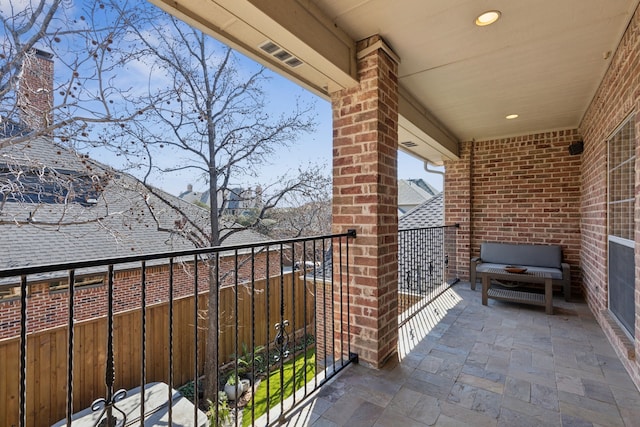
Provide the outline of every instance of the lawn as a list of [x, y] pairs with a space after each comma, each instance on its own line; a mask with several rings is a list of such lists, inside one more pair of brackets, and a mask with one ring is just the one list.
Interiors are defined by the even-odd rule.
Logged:
[[[252, 425], [252, 406], [254, 409], [254, 416], [256, 420], [265, 413], [268, 409], [272, 408], [280, 403], [281, 395], [281, 372], [279, 368], [269, 375], [269, 380], [263, 379], [260, 383], [251, 402], [243, 409], [243, 420], [242, 425], [245, 427]], [[299, 355], [294, 359], [284, 363], [282, 388], [284, 391], [283, 400], [292, 395], [294, 391], [302, 387], [315, 376], [315, 349], [310, 349]], [[269, 387], [269, 399], [267, 403], [267, 384]], [[293, 376], [294, 370], [295, 365], [295, 379]], [[305, 359], [306, 361], [306, 370], [305, 367]]]

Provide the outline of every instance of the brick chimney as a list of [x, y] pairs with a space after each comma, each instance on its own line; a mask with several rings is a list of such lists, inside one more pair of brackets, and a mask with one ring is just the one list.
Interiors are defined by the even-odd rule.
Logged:
[[28, 128], [34, 130], [41, 130], [51, 123], [51, 113], [53, 105], [53, 54], [34, 48], [25, 56], [22, 69], [22, 74], [19, 81], [18, 94], [18, 106], [21, 112], [21, 122]]

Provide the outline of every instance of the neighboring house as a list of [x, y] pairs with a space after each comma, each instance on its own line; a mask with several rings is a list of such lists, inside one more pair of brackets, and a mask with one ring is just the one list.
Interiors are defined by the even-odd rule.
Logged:
[[[147, 186], [132, 176], [115, 170], [71, 149], [59, 145], [50, 137], [35, 137], [26, 142], [10, 144], [0, 150], [0, 269], [51, 264], [185, 250], [208, 246], [210, 229], [209, 211], [158, 189]], [[51, 108], [53, 81], [53, 62], [50, 54], [36, 49], [30, 70], [25, 70], [20, 90], [32, 92], [19, 95], [25, 100], [20, 123], [16, 124], [5, 120], [0, 127], [0, 140], [19, 134], [26, 135], [42, 126]], [[64, 324], [68, 311], [68, 277], [50, 274], [31, 278], [27, 297], [29, 332]], [[75, 320], [80, 322], [106, 313], [106, 270], [78, 269], [75, 273]], [[245, 282], [249, 277], [260, 278], [265, 276], [267, 258], [264, 252], [257, 251], [252, 262], [245, 262], [251, 251], [222, 252], [218, 261], [221, 285]], [[20, 328], [20, 278], [0, 279], [0, 339], [15, 335]], [[116, 312], [140, 307], [141, 275], [139, 265], [118, 269], [114, 276], [114, 307]], [[148, 305], [168, 300], [169, 260], [148, 264], [145, 286]], [[224, 246], [242, 245], [270, 240], [266, 236], [251, 230], [223, 224], [219, 232]], [[179, 267], [174, 268], [174, 298], [194, 294], [193, 262], [179, 261]], [[204, 263], [197, 266], [205, 270], [199, 276], [198, 291], [208, 290], [207, 267]], [[269, 262], [275, 266], [280, 257], [272, 256]]]
[[[217, 204], [220, 215], [241, 215], [247, 211], [256, 209], [262, 206], [262, 190], [260, 186], [256, 187], [254, 191], [252, 188], [245, 189], [239, 186], [235, 186], [224, 191], [217, 191]], [[193, 186], [189, 184], [186, 191], [181, 193], [178, 197], [190, 203], [200, 204], [204, 206], [211, 206], [210, 196], [209, 191], [199, 192], [193, 191]]]
[[[89, 158], [56, 144], [49, 138], [40, 137], [30, 141], [11, 145], [0, 150], [0, 232], [3, 237], [0, 241], [0, 269], [7, 268], [192, 249], [206, 243], [206, 234], [209, 227], [209, 211], [154, 188], [147, 187], [130, 175], [116, 171]], [[46, 276], [38, 283], [29, 287], [28, 301], [30, 321], [29, 331], [55, 326], [66, 321], [68, 277]], [[76, 320], [83, 320], [104, 314], [106, 291], [106, 271], [77, 270], [75, 281], [76, 292], [75, 299]], [[0, 338], [15, 335], [19, 327], [19, 278], [0, 280]], [[115, 277], [115, 306], [117, 312], [140, 306], [140, 273], [139, 268], [131, 271], [118, 270]], [[168, 273], [168, 264], [149, 266], [147, 277], [147, 300], [149, 304], [168, 300], [167, 280], [162, 280]], [[222, 246], [239, 245], [265, 241], [269, 238], [250, 229], [234, 230], [221, 230], [222, 236], [227, 236]], [[175, 271], [174, 298], [193, 293], [193, 282], [190, 276], [191, 265], [182, 264]], [[220, 268], [230, 270], [225, 283], [234, 281], [237, 273], [240, 284], [249, 276], [242, 268], [233, 269], [232, 258], [221, 256]], [[258, 254], [254, 268], [259, 272], [264, 270], [264, 254]], [[201, 291], [209, 288], [203, 279], [199, 285]]]
[[417, 178], [419, 179], [411, 179], [405, 180], [408, 182], [412, 185], [420, 188], [431, 195], [434, 196], [440, 193], [437, 189], [436, 189], [430, 184], [425, 181], [421, 178]]
[[201, 192], [193, 191], [193, 185], [188, 183], [187, 190], [179, 194], [178, 197], [183, 200], [189, 203], [210, 206], [209, 199], [209, 191]]
[[411, 210], [438, 194], [438, 191], [422, 179], [410, 179], [406, 180], [398, 180], [398, 214], [401, 216]]

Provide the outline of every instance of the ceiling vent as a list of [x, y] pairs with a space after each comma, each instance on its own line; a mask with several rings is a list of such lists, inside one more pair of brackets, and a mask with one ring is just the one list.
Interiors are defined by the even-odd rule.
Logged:
[[404, 142], [400, 142], [400, 144], [406, 147], [415, 147], [419, 145], [415, 143], [410, 141], [406, 141]]
[[303, 64], [303, 61], [296, 57], [273, 42], [271, 41], [267, 41], [258, 47], [263, 51], [277, 59], [281, 62], [292, 68], [295, 68]]

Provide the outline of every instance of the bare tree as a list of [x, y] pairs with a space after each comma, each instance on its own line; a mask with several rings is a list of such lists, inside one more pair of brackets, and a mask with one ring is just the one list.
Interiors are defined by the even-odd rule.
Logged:
[[[283, 176], [274, 183], [261, 183], [260, 202], [242, 219], [224, 216], [228, 202], [232, 183], [257, 177], [259, 169], [278, 148], [290, 145], [304, 133], [312, 131], [316, 126], [312, 105], [293, 105], [286, 114], [277, 115], [271, 112], [261, 87], [269, 82], [265, 70], [256, 66], [252, 71], [239, 65], [239, 58], [231, 49], [222, 46], [204, 34], [167, 15], [145, 11], [147, 22], [132, 29], [137, 35], [137, 42], [150, 70], [150, 86], [157, 79], [169, 82], [167, 90], [161, 94], [163, 101], [154, 103], [154, 107], [144, 113], [144, 119], [125, 125], [126, 137], [119, 140], [116, 148], [125, 149], [132, 159], [146, 161], [145, 183], [153, 173], [168, 173], [189, 171], [203, 177], [209, 187], [210, 213], [210, 228], [206, 239], [194, 242], [198, 246], [217, 246], [229, 235], [244, 228], [257, 226], [269, 211], [294, 195], [308, 196], [320, 189], [324, 189], [329, 180], [317, 166], [298, 170], [296, 177]], [[217, 354], [218, 315], [209, 315], [206, 366], [207, 378], [205, 394], [213, 399], [217, 392], [218, 364]], [[210, 268], [209, 313], [214, 313], [218, 305], [218, 287], [215, 268]], [[182, 160], [168, 165], [162, 164], [163, 156]], [[128, 140], [136, 140], [138, 152], [132, 153]]]
[[[42, 135], [59, 137], [61, 142], [80, 142], [94, 138], [93, 127], [109, 124], [119, 126], [138, 117], [146, 108], [143, 98], [137, 103], [134, 83], [115, 78], [136, 59], [135, 54], [129, 47], [127, 32], [136, 17], [124, 3], [116, 9], [107, 2], [82, 2], [75, 4], [67, 0], [36, 0], [28, 1], [8, 0], [0, 3], [0, 20], [3, 36], [0, 40], [0, 137], [0, 147], [30, 139]], [[54, 78], [48, 83], [45, 73], [54, 73]], [[54, 57], [56, 64], [55, 74], [52, 66]], [[46, 65], [46, 59], [50, 59], [51, 65]]]
[[[329, 180], [316, 165], [296, 170], [292, 177], [286, 174], [272, 183], [261, 183], [261, 200], [242, 218], [225, 216], [231, 182], [257, 178], [259, 169], [279, 147], [288, 146], [302, 134], [314, 129], [313, 105], [294, 105], [286, 115], [271, 112], [261, 87], [269, 82], [266, 71], [258, 66], [251, 71], [239, 66], [238, 56], [201, 33], [145, 4], [118, 2], [83, 2], [79, 12], [73, 3], [63, 0], [38, 0], [23, 2], [15, 0], [0, 4], [0, 22], [6, 37], [0, 41], [0, 148], [18, 149], [9, 160], [5, 159], [0, 172], [0, 219], [18, 226], [58, 228], [90, 222], [109, 231], [108, 219], [131, 223], [141, 216], [152, 217], [158, 230], [189, 240], [197, 247], [217, 246], [233, 233], [247, 227], [258, 227], [274, 207], [317, 198], [314, 194], [325, 189]], [[131, 168], [142, 168], [144, 189], [126, 182], [127, 196], [143, 203], [122, 202], [130, 208], [114, 210], [115, 204], [101, 197], [103, 187], [118, 184], [117, 173], [78, 156], [79, 167], [67, 172], [64, 166], [20, 157], [22, 147], [36, 138], [44, 138], [77, 148], [104, 146], [131, 160]], [[212, 207], [207, 220], [150, 184], [152, 174], [190, 171], [205, 177]], [[218, 371], [217, 349], [218, 315], [211, 315], [207, 341], [207, 396], [216, 396]], [[40, 75], [25, 81], [30, 69], [48, 68], [36, 61], [51, 61], [54, 57], [57, 65], [51, 85], [44, 85]], [[217, 271], [210, 267], [210, 307], [218, 307]], [[133, 69], [149, 70], [146, 86], [128, 79]], [[49, 223], [38, 221], [41, 209], [53, 209], [60, 216]], [[166, 157], [179, 161], [167, 164]], [[167, 220], [178, 215], [180, 221]]]
[[332, 208], [330, 195], [331, 189], [330, 183], [327, 183], [327, 187], [323, 191], [319, 191], [311, 197], [301, 197], [297, 194], [292, 197], [287, 204], [288, 206], [272, 210], [267, 216], [270, 221], [262, 220], [266, 225], [262, 227], [262, 230], [271, 237], [275, 239], [281, 239], [330, 234], [332, 226], [331, 219], [331, 212]]
[[[150, 189], [139, 186], [137, 193], [131, 191], [133, 177], [119, 179], [122, 174], [94, 161], [72, 149], [107, 144], [107, 135], [111, 138], [124, 131], [126, 123], [142, 119], [149, 107], [149, 90], [139, 90], [134, 71], [140, 62], [130, 31], [138, 23], [138, 14], [124, 1], [73, 2], [66, 0], [9, 0], [0, 3], [0, 21], [3, 36], [0, 40], [0, 173], [0, 224], [73, 233], [72, 228], [89, 224], [113, 237], [119, 243], [127, 240], [118, 224], [129, 224], [139, 218], [156, 217], [153, 211], [166, 195], [154, 189], [158, 197], [148, 198]], [[189, 240], [196, 240], [202, 233], [203, 223], [171, 229], [172, 221], [168, 225], [159, 220], [155, 222], [156, 230], [189, 235]], [[182, 214], [173, 212], [172, 218], [180, 218]], [[153, 102], [163, 101], [156, 93]]]

